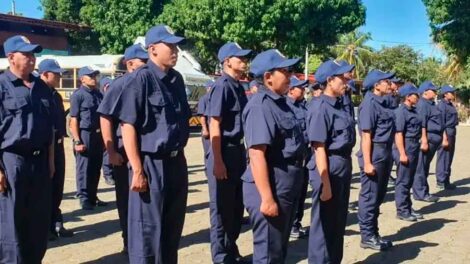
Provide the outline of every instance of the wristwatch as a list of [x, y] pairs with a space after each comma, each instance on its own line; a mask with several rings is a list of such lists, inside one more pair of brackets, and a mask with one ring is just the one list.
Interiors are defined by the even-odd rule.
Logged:
[[80, 140], [73, 140], [73, 145], [81, 145], [84, 143]]

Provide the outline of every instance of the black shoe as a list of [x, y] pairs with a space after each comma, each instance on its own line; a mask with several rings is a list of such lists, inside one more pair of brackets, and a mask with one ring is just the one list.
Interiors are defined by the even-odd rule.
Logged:
[[387, 246], [379, 241], [377, 237], [373, 237], [367, 240], [361, 240], [360, 245], [361, 248], [367, 248], [380, 251], [386, 249], [387, 247]]
[[392, 187], [395, 186], [396, 182], [396, 178], [395, 178], [391, 176], [389, 176], [389, 178], [388, 185]]
[[308, 229], [301, 226], [293, 226], [290, 233], [290, 237], [293, 238], [300, 238], [307, 237], [308, 235]]
[[422, 201], [432, 203], [436, 202], [440, 199], [439, 198], [433, 195], [429, 194], [427, 195], [422, 199], [417, 199], [415, 200]]
[[417, 220], [417, 218], [411, 214], [402, 214], [398, 213], [396, 217], [398, 219], [410, 222], [416, 222]]
[[386, 248], [394, 247], [393, 246], [393, 244], [391, 240], [385, 239], [378, 235], [377, 234], [376, 238], [380, 243], [384, 244]]
[[80, 205], [83, 211], [84, 210], [92, 210], [94, 209], [94, 205], [92, 204], [88, 201], [80, 201]]
[[418, 212], [413, 209], [411, 209], [411, 215], [415, 217], [416, 219], [420, 220], [424, 219], [423, 215], [422, 214]]
[[235, 258], [235, 263], [240, 264], [249, 264], [249, 263], [251, 264], [251, 262], [245, 259], [245, 258], [238, 254]]
[[352, 202], [348, 204], [348, 209], [353, 211], [357, 211], [358, 209], [358, 203], [356, 202]]
[[105, 178], [105, 182], [106, 184], [111, 186], [115, 186], [115, 180], [111, 178]]
[[72, 232], [74, 231], [68, 230], [62, 226], [58, 228], [56, 228], [56, 233], [58, 236], [59, 237], [73, 237], [74, 233]]
[[443, 183], [437, 183], [436, 185], [437, 189], [442, 190], [446, 189], [445, 188], [445, 184]]
[[49, 231], [48, 239], [49, 241], [53, 241], [57, 240], [58, 237], [56, 233], [52, 231], [50, 233]]
[[108, 205], [108, 203], [100, 200], [98, 199], [96, 199], [95, 205], [99, 207], [103, 207]]

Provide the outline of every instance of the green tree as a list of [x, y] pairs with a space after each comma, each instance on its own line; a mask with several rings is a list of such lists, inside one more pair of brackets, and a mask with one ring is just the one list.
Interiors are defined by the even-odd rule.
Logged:
[[[470, 1], [464, 0], [422, 0], [426, 7], [430, 22], [433, 37], [435, 42], [442, 44], [448, 54], [455, 55], [457, 60], [461, 65], [465, 65], [470, 55], [470, 31], [468, 30], [470, 27]], [[464, 66], [458, 66], [462, 68]]]
[[311, 74], [315, 72], [316, 70], [320, 65], [323, 61], [324, 60], [322, 56], [317, 54], [311, 54], [310, 56], [309, 54], [308, 65], [308, 70], [309, 74]]
[[442, 85], [446, 83], [446, 80], [443, 73], [443, 64], [440, 60], [430, 57], [432, 58], [423, 58], [419, 60], [419, 64], [418, 64], [416, 80], [418, 85], [424, 81], [427, 80], [431, 80], [437, 85]]
[[332, 51], [336, 56], [338, 60], [346, 60], [348, 63], [356, 65], [356, 77], [360, 79], [366, 75], [368, 70], [368, 67], [372, 60], [374, 55], [372, 48], [365, 45], [365, 42], [371, 39], [370, 33], [364, 33], [356, 30], [346, 34], [341, 35], [337, 44], [332, 47]]
[[328, 46], [336, 42], [337, 35], [343, 33], [352, 31], [365, 22], [365, 9], [360, 0], [280, 0], [258, 1], [234, 0], [230, 1], [220, 0], [175, 0], [166, 6], [158, 21], [168, 24], [174, 29], [188, 38], [189, 45], [193, 48], [203, 67], [207, 70], [213, 70], [216, 63], [216, 55], [219, 47], [228, 41], [236, 41], [245, 47], [259, 51], [269, 48], [277, 48], [287, 55], [292, 56], [303, 56], [306, 46], [313, 54], [323, 50]]
[[419, 63], [420, 58], [420, 54], [414, 50], [410, 46], [404, 45], [400, 45], [392, 47], [382, 47], [382, 49], [377, 52], [371, 66], [374, 68], [380, 69], [386, 71], [394, 71], [397, 75], [399, 77], [405, 80], [410, 81], [417, 83], [418, 79], [417, 71]]

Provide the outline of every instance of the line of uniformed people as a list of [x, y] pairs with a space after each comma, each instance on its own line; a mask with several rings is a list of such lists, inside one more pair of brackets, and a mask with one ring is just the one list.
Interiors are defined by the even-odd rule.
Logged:
[[[353, 65], [331, 60], [320, 65], [315, 75], [323, 93], [306, 105], [303, 99], [303, 90], [308, 83], [291, 77], [293, 68], [300, 59], [287, 59], [276, 49], [260, 52], [251, 62], [249, 70], [257, 84], [257, 91], [248, 102], [239, 80], [247, 69], [248, 56], [252, 53], [232, 41], [221, 47], [218, 56], [224, 73], [212, 86], [206, 98], [206, 107], [199, 112], [208, 118], [202, 135], [207, 139], [205, 157], [209, 187], [212, 261], [216, 263], [241, 263], [245, 261], [239, 254], [237, 244], [244, 208], [248, 211], [253, 231], [253, 263], [283, 263], [286, 259], [289, 235], [301, 231], [300, 226], [307, 179], [312, 187], [312, 210], [309, 240], [309, 263], [340, 263], [343, 255], [343, 240], [347, 216], [352, 170], [351, 153], [356, 141], [354, 114], [350, 96], [346, 92], [347, 82], [352, 79]], [[96, 71], [86, 66], [79, 71], [82, 86], [72, 95], [71, 127], [77, 164], [77, 192], [82, 208], [88, 210], [101, 203], [96, 194], [104, 148], [108, 153], [116, 188], [117, 201], [125, 248], [131, 263], [175, 263], [184, 220], [188, 189], [188, 173], [184, 151], [189, 135], [190, 112], [182, 76], [172, 68], [176, 65], [178, 48], [185, 38], [175, 36], [167, 26], [159, 25], [150, 29], [145, 36], [146, 51], [137, 44], [126, 50], [127, 74], [111, 83], [104, 97], [97, 90]], [[392, 144], [395, 140], [394, 156], [398, 157], [397, 196], [397, 215], [401, 220], [420, 215], [411, 209], [410, 191], [415, 161], [417, 171], [413, 186], [415, 199], [433, 201], [426, 185], [432, 150], [439, 148], [441, 169], [438, 183], [445, 188], [450, 188], [450, 167], [455, 141], [456, 115], [452, 109], [453, 91], [451, 87], [443, 88], [444, 97], [440, 112], [432, 104], [435, 86], [427, 84], [422, 89], [425, 119], [412, 116], [418, 92], [410, 88], [399, 90], [405, 100], [394, 113], [386, 96], [390, 91], [390, 81], [394, 74], [373, 70], [364, 79], [364, 87], [369, 90], [359, 108], [361, 186], [358, 217], [361, 230], [361, 246], [376, 249], [386, 249], [392, 243], [380, 237], [378, 230], [378, 217], [391, 169]], [[0, 260], [7, 263], [40, 263], [46, 248], [49, 217], [37, 218], [34, 210], [46, 210], [50, 203], [49, 174], [55, 172], [53, 142], [65, 135], [52, 132], [63, 128], [51, 123], [55, 118], [52, 94], [45, 83], [31, 75], [34, 68], [34, 53], [41, 49], [21, 36], [11, 38], [4, 44], [10, 63], [10, 70], [1, 76], [2, 100], [1, 140], [2, 168], [0, 176], [2, 221], [8, 228], [0, 229], [1, 243]], [[420, 152], [416, 152], [416, 142], [420, 142]]]

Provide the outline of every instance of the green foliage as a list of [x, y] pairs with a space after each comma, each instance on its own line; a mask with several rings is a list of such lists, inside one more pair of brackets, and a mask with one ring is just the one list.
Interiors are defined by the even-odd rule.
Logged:
[[406, 45], [399, 45], [392, 47], [384, 47], [377, 52], [371, 66], [374, 68], [380, 69], [386, 71], [393, 71], [401, 78], [405, 80], [410, 81], [417, 83], [417, 72], [420, 56], [417, 52], [410, 47]]
[[335, 55], [338, 60], [346, 60], [348, 63], [356, 65], [356, 77], [360, 79], [364, 77], [368, 73], [368, 68], [373, 58], [374, 54], [372, 49], [364, 44], [371, 39], [370, 33], [364, 33], [357, 30], [346, 34], [340, 35], [338, 43], [331, 48], [332, 51]]
[[164, 11], [158, 20], [169, 25], [178, 32], [188, 38], [189, 45], [193, 48], [203, 67], [207, 70], [213, 70], [216, 63], [216, 55], [219, 47], [228, 41], [235, 41], [244, 47], [259, 51], [270, 48], [277, 48], [289, 56], [303, 56], [305, 49], [308, 45], [310, 52], [318, 52], [335, 42], [338, 34], [352, 31], [365, 22], [365, 9], [359, 0], [263, 0], [257, 1], [235, 0], [230, 1], [220, 0], [175, 0], [164, 7]]
[[311, 74], [315, 72], [316, 70], [320, 65], [323, 61], [324, 60], [321, 55], [315, 54], [311, 54], [310, 56], [309, 54], [308, 65], [308, 70], [309, 74]]
[[470, 1], [466, 0], [422, 0], [426, 7], [430, 22], [433, 37], [436, 42], [441, 44], [449, 54], [456, 55], [459, 61], [463, 64], [465, 64], [470, 54], [470, 31], [468, 30], [470, 27]]

